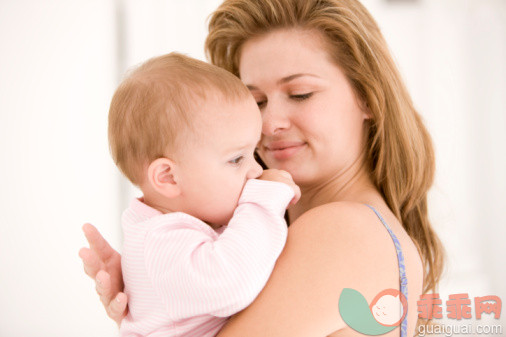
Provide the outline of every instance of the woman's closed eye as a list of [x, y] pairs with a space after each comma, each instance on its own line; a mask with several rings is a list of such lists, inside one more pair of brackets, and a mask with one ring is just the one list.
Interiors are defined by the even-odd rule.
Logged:
[[244, 156], [240, 155], [242, 156], [238, 156], [230, 160], [229, 161], [230, 164], [237, 166], [241, 164], [244, 159]]
[[307, 99], [310, 98], [313, 94], [313, 92], [308, 92], [310, 93], [300, 94], [290, 94], [289, 97], [294, 100], [298, 101], [302, 101]]
[[267, 103], [267, 100], [257, 100], [257, 102], [256, 102], [258, 106], [260, 109], [264, 107]]
[[[300, 94], [292, 94], [288, 95], [290, 99], [297, 101], [303, 101], [311, 97], [314, 93], [315, 92], [308, 92], [310, 93]], [[264, 108], [267, 104], [267, 100], [257, 100], [257, 104], [260, 109]]]

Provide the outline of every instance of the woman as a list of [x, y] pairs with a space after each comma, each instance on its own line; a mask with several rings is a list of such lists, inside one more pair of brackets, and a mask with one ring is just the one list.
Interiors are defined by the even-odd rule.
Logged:
[[[385, 336], [413, 335], [417, 321], [416, 302], [421, 294], [435, 289], [441, 275], [443, 260], [442, 247], [428, 220], [427, 207], [427, 192], [433, 181], [434, 157], [431, 140], [408, 94], [377, 25], [366, 9], [357, 0], [230, 0], [223, 3], [211, 16], [206, 51], [211, 62], [236, 74], [249, 87], [259, 106], [263, 120], [262, 139], [256, 152], [268, 167], [289, 171], [303, 192], [300, 201], [288, 210], [290, 225], [287, 243], [265, 288], [249, 307], [231, 319], [218, 336], [344, 336], [362, 335], [346, 325], [339, 310], [339, 297], [344, 288], [355, 288], [369, 301], [384, 288], [401, 289], [400, 276], [406, 275], [408, 312], [400, 329], [393, 330]], [[92, 248], [81, 250], [87, 274], [97, 280], [97, 289], [110, 317], [119, 322], [126, 309], [126, 296], [120, 292], [122, 285], [119, 254], [112, 249], [91, 225], [83, 227]], [[393, 240], [399, 242], [405, 261], [398, 260]], [[393, 234], [385, 229], [387, 223]]]

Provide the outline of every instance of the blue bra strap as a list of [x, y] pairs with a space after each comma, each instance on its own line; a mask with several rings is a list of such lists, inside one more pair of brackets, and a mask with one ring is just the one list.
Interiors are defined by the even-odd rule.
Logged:
[[[397, 238], [393, 232], [387, 224], [383, 218], [375, 208], [371, 206], [366, 204], [370, 209], [372, 209], [377, 216], [383, 224], [389, 233], [394, 243], [396, 249], [399, 267], [400, 281], [400, 290], [407, 300], [408, 298], [407, 280], [406, 273], [404, 258], [399, 240]], [[401, 324], [401, 337], [407, 337], [407, 312]]]

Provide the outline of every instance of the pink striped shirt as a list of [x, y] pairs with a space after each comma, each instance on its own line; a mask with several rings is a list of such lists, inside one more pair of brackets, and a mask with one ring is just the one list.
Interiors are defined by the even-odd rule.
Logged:
[[263, 288], [286, 241], [287, 226], [283, 216], [286, 208], [294, 194], [291, 188], [283, 183], [252, 179], [247, 181], [234, 214], [229, 223], [216, 231], [202, 221], [188, 214], [177, 212], [164, 214], [135, 199], [123, 214], [122, 219], [124, 238], [122, 257], [122, 268], [126, 294], [129, 300], [129, 314], [121, 321], [120, 336], [215, 336], [226, 322], [229, 316], [242, 310], [252, 302]]

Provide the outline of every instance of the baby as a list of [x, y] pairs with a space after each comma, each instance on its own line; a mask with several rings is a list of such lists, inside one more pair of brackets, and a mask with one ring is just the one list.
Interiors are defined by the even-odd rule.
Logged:
[[254, 152], [261, 135], [261, 117], [254, 99], [238, 78], [222, 69], [176, 53], [150, 59], [135, 70], [121, 83], [112, 100], [109, 113], [109, 141], [114, 161], [128, 179], [142, 190], [143, 197], [132, 201], [122, 217], [124, 240], [122, 263], [125, 292], [129, 298], [129, 313], [122, 321], [120, 331], [122, 336], [215, 336], [226, 322], [227, 318], [248, 306], [263, 288], [286, 241], [287, 227], [283, 217], [286, 207], [300, 198], [300, 191], [286, 171], [263, 170], [254, 159]]

